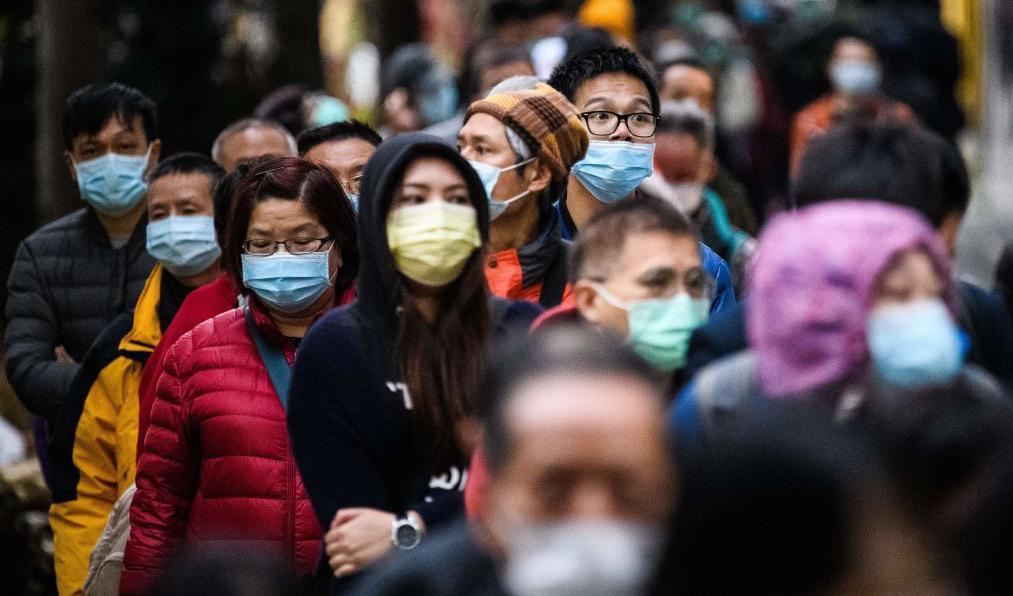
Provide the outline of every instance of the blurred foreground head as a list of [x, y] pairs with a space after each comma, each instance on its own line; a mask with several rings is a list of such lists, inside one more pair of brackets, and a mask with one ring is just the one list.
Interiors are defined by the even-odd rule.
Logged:
[[674, 476], [664, 431], [664, 399], [652, 367], [615, 339], [585, 328], [565, 327], [546, 331], [492, 359], [484, 394], [487, 398], [485, 444], [490, 476], [488, 526], [504, 558], [504, 582], [514, 593], [632, 593], [641, 587], [661, 544], [661, 526], [674, 504]]
[[708, 440], [708, 449], [681, 463], [679, 507], [672, 522], [670, 540], [653, 594], [704, 594], [931, 593], [941, 590], [945, 583], [934, 573], [932, 554], [921, 531], [907, 519], [868, 444], [858, 436], [836, 426], [806, 403], [763, 401], [747, 416], [739, 417]]

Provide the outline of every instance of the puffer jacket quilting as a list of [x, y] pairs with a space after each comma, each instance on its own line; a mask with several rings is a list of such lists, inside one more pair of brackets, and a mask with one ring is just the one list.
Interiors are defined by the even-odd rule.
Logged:
[[[131, 535], [126, 547], [121, 592], [145, 593], [174, 550], [184, 543], [216, 543], [271, 551], [286, 556], [302, 574], [312, 572], [319, 558], [321, 532], [291, 456], [284, 412], [245, 324], [243, 308], [230, 310], [201, 324], [185, 335], [167, 353], [136, 478], [137, 491], [130, 511]], [[291, 362], [296, 354], [292, 345], [283, 341], [266, 314], [255, 307], [255, 319], [266, 335], [282, 343], [286, 358]]]
[[12, 386], [22, 403], [32, 412], [52, 421], [78, 367], [75, 363], [55, 362], [53, 349], [61, 344], [76, 362], [80, 362], [93, 341], [113, 318], [133, 307], [155, 262], [146, 252], [146, 220], [139, 221], [128, 243], [122, 249], [115, 249], [91, 208], [76, 211], [37, 230], [19, 245], [8, 281], [7, 326], [5, 340], [7, 373]]

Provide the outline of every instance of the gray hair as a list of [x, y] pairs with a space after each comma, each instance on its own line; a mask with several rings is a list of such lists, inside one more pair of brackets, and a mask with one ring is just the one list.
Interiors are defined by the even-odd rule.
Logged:
[[[534, 89], [537, 84], [544, 82], [539, 77], [531, 75], [516, 75], [501, 81], [492, 88], [486, 98], [501, 93]], [[534, 155], [534, 151], [523, 139], [520, 135], [508, 126], [504, 126], [505, 135], [518, 163], [531, 159]]]
[[658, 126], [658, 132], [665, 132], [691, 135], [704, 150], [713, 151], [715, 146], [715, 119], [694, 100], [683, 100], [681, 101], [666, 101], [661, 104], [661, 114]]
[[220, 163], [222, 146], [225, 140], [234, 135], [253, 128], [263, 128], [273, 130], [277, 132], [283, 136], [293, 155], [298, 155], [298, 147], [295, 139], [289, 131], [282, 125], [274, 121], [256, 118], [246, 118], [234, 122], [230, 124], [218, 134], [212, 145], [211, 156], [215, 162]]

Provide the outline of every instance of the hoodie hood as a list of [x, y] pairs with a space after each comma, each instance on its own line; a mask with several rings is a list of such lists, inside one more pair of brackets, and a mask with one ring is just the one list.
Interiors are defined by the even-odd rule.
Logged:
[[870, 201], [834, 201], [776, 217], [763, 232], [751, 265], [746, 318], [748, 338], [757, 355], [759, 379], [766, 394], [777, 397], [797, 395], [831, 383], [854, 380], [866, 372], [869, 361], [866, 331], [878, 279], [900, 252], [919, 247], [930, 257], [945, 286], [944, 297], [952, 313], [956, 312], [948, 257], [937, 233], [921, 215], [906, 208]]
[[360, 189], [360, 200], [357, 223], [360, 264], [356, 287], [358, 292], [356, 309], [369, 319], [394, 324], [399, 303], [397, 289], [400, 282], [389, 247], [386, 230], [386, 223], [394, 192], [411, 162], [420, 157], [435, 157], [445, 160], [461, 174], [468, 188], [471, 202], [476, 211], [481, 239], [484, 245], [488, 241], [489, 219], [488, 207], [484, 187], [476, 172], [453, 146], [438, 137], [422, 133], [407, 133], [385, 140], [377, 149], [365, 167]]

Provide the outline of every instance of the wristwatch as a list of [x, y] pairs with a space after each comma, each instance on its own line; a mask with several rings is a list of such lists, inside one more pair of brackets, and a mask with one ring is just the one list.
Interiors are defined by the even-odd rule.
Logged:
[[395, 547], [404, 550], [409, 550], [418, 546], [421, 541], [421, 528], [418, 523], [411, 518], [411, 516], [403, 515], [395, 519], [392, 526], [392, 541]]

